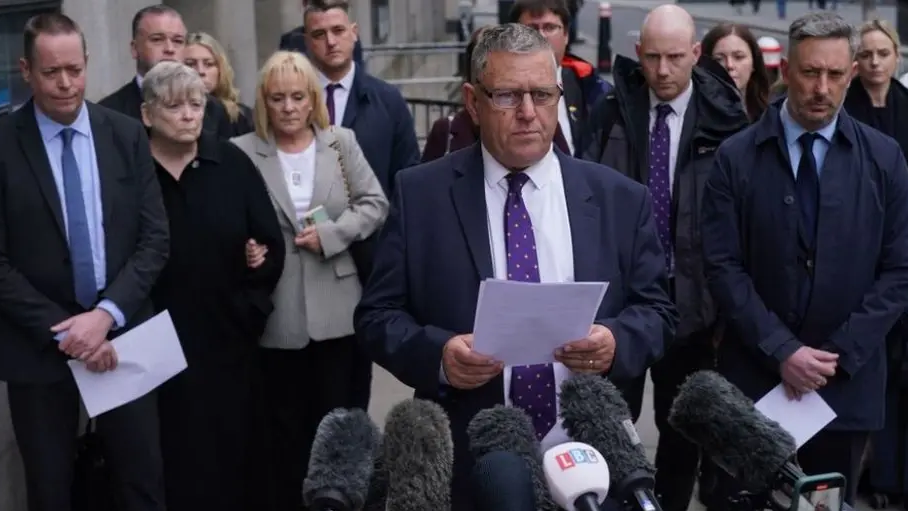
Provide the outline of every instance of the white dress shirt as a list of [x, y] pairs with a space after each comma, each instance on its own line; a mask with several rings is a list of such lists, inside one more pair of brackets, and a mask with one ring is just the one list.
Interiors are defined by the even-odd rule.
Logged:
[[[562, 94], [559, 100], [558, 107], [558, 122], [571, 153], [572, 157], [575, 153], [575, 147], [572, 135], [569, 112], [566, 104], [566, 100], [564, 94]], [[562, 76], [563, 68], [559, 66], [557, 70], [557, 77], [558, 85], [563, 88], [563, 83]]]
[[[669, 165], [669, 189], [671, 194], [673, 187], [675, 171], [684, 119], [693, 91], [692, 81], [684, 91], [671, 101], [667, 102], [672, 108], [673, 112], [667, 116], [666, 121], [669, 130], [670, 138]], [[656, 107], [660, 104], [665, 103], [657, 98], [650, 88], [649, 95], [650, 104], [649, 123], [649, 133], [651, 133], [656, 121], [657, 114]]]
[[[521, 192], [531, 219], [536, 243], [540, 278], [541, 282], [572, 282], [574, 278], [572, 239], [560, 163], [552, 150], [540, 162], [523, 171], [530, 179]], [[504, 221], [504, 210], [508, 192], [507, 171], [483, 146], [482, 151], [485, 179], [485, 192], [494, 278], [507, 280], [507, 254]], [[556, 424], [542, 440], [543, 450], [570, 440], [563, 427], [559, 418]], [[561, 383], [573, 374], [563, 364], [554, 363], [556, 388], [559, 393]], [[510, 367], [506, 367], [503, 372], [505, 404], [511, 406], [509, 393], [511, 373]], [[560, 414], [560, 405], [556, 399], [556, 411]]]
[[[352, 88], [355, 75], [356, 66], [353, 62], [349, 71], [343, 76], [339, 82], [335, 82], [341, 86], [333, 91], [334, 102], [335, 122], [336, 125], [342, 125], [347, 104]], [[327, 86], [333, 82], [326, 77], [323, 73], [317, 71], [318, 78], [327, 104]]]
[[294, 206], [297, 221], [300, 221], [311, 208], [311, 202], [314, 188], [315, 168], [316, 145], [313, 141], [304, 151], [296, 153], [289, 153], [279, 150], [277, 152], [284, 175], [288, 191]]

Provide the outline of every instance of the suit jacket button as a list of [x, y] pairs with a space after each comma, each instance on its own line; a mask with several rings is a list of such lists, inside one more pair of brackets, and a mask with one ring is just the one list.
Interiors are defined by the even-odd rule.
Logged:
[[786, 205], [790, 205], [794, 204], [795, 200], [795, 198], [791, 195], [786, 195], [784, 198], [784, 202]]

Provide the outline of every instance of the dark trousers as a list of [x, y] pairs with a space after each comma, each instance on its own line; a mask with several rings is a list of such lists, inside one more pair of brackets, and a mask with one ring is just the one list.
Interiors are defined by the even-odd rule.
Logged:
[[168, 511], [195, 511], [203, 509], [215, 509], [222, 511], [258, 510], [253, 493], [261, 488], [254, 477], [261, 467], [251, 462], [251, 428], [256, 415], [252, 410], [253, 371], [258, 369], [251, 358], [256, 352], [253, 346], [249, 359], [229, 362], [190, 362], [188, 369], [164, 384], [159, 390], [159, 410], [161, 425], [161, 440], [164, 463]]
[[350, 392], [351, 398], [347, 408], [358, 408], [368, 411], [371, 394], [373, 368], [373, 364], [371, 359], [365, 351], [358, 344], [353, 347], [353, 352], [351, 357], [353, 366], [351, 372], [352, 379]]
[[297, 350], [261, 349], [262, 379], [262, 397], [265, 407], [266, 476], [269, 483], [267, 508], [262, 507], [263, 511], [299, 511], [302, 505], [302, 485], [308, 468], [310, 453], [318, 425], [326, 414], [337, 407], [347, 407], [351, 399], [352, 367], [351, 361], [356, 348], [354, 336], [310, 343], [305, 349]]
[[669, 411], [681, 385], [689, 375], [699, 370], [712, 367], [714, 356], [712, 344], [713, 329], [709, 329], [675, 341], [669, 348], [665, 356], [651, 368], [651, 376], [653, 383], [653, 403], [655, 423], [659, 433], [655, 463], [656, 471], [655, 493], [659, 497], [663, 511], [686, 511], [691, 500], [698, 473], [699, 459], [699, 448], [687, 440], [668, 423]]
[[861, 460], [869, 438], [869, 432], [835, 431], [823, 430], [813, 437], [798, 450], [797, 461], [805, 474], [814, 475], [835, 472], [845, 475], [846, 480], [845, 501], [854, 507], [857, 494], [857, 486], [860, 476]]
[[874, 492], [894, 496], [903, 496], [908, 497], [908, 389], [890, 383], [886, 396], [886, 415], [883, 429], [872, 433], [871, 440], [873, 446], [870, 467], [870, 484]]
[[[64, 380], [50, 384], [8, 384], [9, 407], [14, 430], [24, 466], [29, 511], [72, 511], [70, 489], [73, 484], [80, 411], [80, 396], [74, 380], [69, 377]], [[104, 457], [110, 465], [115, 503], [119, 511], [165, 511], [163, 472], [160, 448], [156, 397], [153, 393], [97, 417], [96, 432], [101, 440]]]

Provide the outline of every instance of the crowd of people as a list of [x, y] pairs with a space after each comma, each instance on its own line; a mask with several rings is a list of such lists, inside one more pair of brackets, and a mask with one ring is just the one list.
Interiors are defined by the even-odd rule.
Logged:
[[[161, 4], [136, 12], [131, 29], [136, 75], [97, 104], [85, 100], [87, 50], [79, 25], [61, 13], [37, 15], [24, 28], [23, 74], [33, 97], [0, 124], [0, 297], [0, 380], [7, 382], [11, 417], [25, 470], [29, 511], [80, 511], [72, 494], [81, 398], [66, 362], [77, 359], [98, 373], [118, 370], [117, 353], [109, 341], [160, 312], [169, 310], [189, 368], [146, 396], [95, 418], [92, 424], [110, 468], [110, 493], [118, 511], [305, 510], [301, 489], [318, 423], [337, 407], [368, 409], [373, 362], [448, 412], [454, 441], [453, 511], [471, 511], [466, 425], [478, 411], [503, 403], [528, 411], [544, 448], [568, 440], [557, 415], [559, 382], [581, 373], [606, 376], [622, 390], [635, 420], [641, 415], [646, 374], [651, 376], [658, 441], [656, 492], [665, 511], [686, 511], [699, 481], [699, 499], [712, 511], [727, 509], [734, 483], [666, 420], [679, 386], [697, 369], [716, 369], [755, 401], [781, 382], [791, 400], [818, 391], [838, 417], [798, 450], [798, 461], [807, 473], [841, 472], [848, 479], [845, 500], [852, 504], [861, 490], [880, 508], [908, 496], [906, 461], [908, 257], [908, 140], [897, 119], [908, 116], [908, 90], [897, 81], [899, 37], [885, 20], [853, 27], [833, 12], [812, 12], [792, 22], [777, 82], [747, 26], [720, 23], [699, 40], [691, 15], [673, 3], [654, 8], [644, 20], [635, 56], [616, 56], [611, 83], [600, 78], [591, 64], [568, 52], [573, 6], [563, 0], [517, 0], [505, 24], [479, 28], [468, 43], [462, 110], [436, 121], [421, 152], [409, 109], [397, 89], [366, 72], [348, 3], [342, 0], [304, 1], [303, 25], [281, 38], [281, 47], [260, 68], [253, 105], [241, 103], [228, 57], [214, 36], [188, 31], [178, 11]], [[556, 350], [553, 364], [510, 367], [473, 350], [472, 331], [480, 282], [488, 278], [541, 282], [610, 282], [589, 334]]]

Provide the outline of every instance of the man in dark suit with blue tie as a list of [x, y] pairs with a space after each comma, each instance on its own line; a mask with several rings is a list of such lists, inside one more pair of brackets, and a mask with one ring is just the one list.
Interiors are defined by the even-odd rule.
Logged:
[[[547, 412], [530, 414], [543, 449], [569, 440], [557, 418], [556, 388], [573, 374], [588, 373], [621, 378], [639, 377], [662, 353], [665, 340], [672, 336], [678, 319], [668, 295], [664, 257], [653, 218], [651, 198], [645, 187], [601, 165], [577, 160], [553, 148], [560, 95], [553, 49], [538, 31], [516, 23], [487, 28], [479, 38], [471, 62], [472, 82], [464, 85], [467, 110], [480, 128], [482, 142], [397, 174], [390, 215], [380, 237], [373, 271], [355, 316], [356, 330], [376, 362], [416, 391], [416, 397], [437, 401], [449, 414], [455, 446], [454, 510], [472, 510], [467, 480], [472, 467], [466, 434], [467, 425], [478, 411], [503, 403]], [[587, 337], [556, 350], [554, 364], [509, 368], [472, 350], [472, 331], [480, 282], [489, 278], [541, 282], [603, 281], [611, 283]], [[544, 382], [533, 388], [518, 384], [526, 380]]]
[[705, 186], [701, 231], [709, 286], [729, 324], [718, 348], [718, 370], [755, 401], [781, 384], [792, 401], [817, 391], [838, 417], [798, 449], [798, 461], [807, 474], [838, 472], [846, 477], [845, 501], [853, 506], [861, 463], [869, 432], [883, 426], [886, 380], [886, 336], [908, 305], [908, 166], [896, 141], [855, 120], [840, 108], [855, 70], [856, 36], [853, 27], [834, 12], [809, 13], [791, 23], [787, 58], [780, 69], [788, 86], [788, 96], [774, 103], [756, 124], [724, 141], [716, 155], [716, 164]]
[[[20, 69], [32, 92], [32, 100], [0, 122], [0, 138], [5, 144], [0, 157], [0, 378], [8, 384], [9, 407], [17, 442], [24, 463], [30, 511], [69, 511], [81, 397], [66, 361], [76, 359], [97, 373], [116, 369], [117, 354], [108, 340], [149, 318], [153, 311], [148, 295], [168, 256], [168, 225], [144, 129], [138, 122], [116, 112], [84, 101], [87, 56], [85, 42], [79, 27], [65, 15], [53, 13], [35, 16], [26, 24]], [[164, 511], [164, 490], [155, 399], [150, 394], [99, 416], [96, 425], [112, 477], [110, 492], [122, 511]]]

